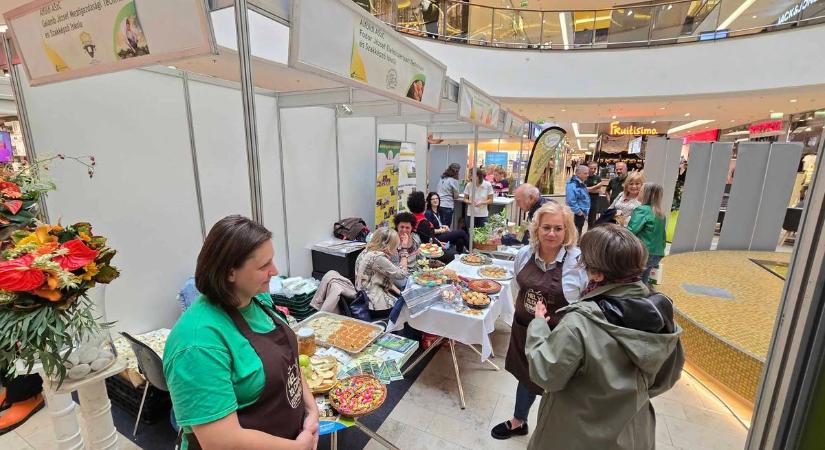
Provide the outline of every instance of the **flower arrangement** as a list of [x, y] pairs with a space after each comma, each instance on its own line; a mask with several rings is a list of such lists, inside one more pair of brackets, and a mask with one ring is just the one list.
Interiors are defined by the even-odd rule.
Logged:
[[15, 360], [21, 360], [31, 368], [37, 362], [42, 362], [45, 373], [63, 382], [68, 370], [76, 363], [71, 354], [84, 341], [108, 328], [111, 324], [99, 323], [93, 312], [93, 305], [86, 292], [98, 283], [108, 284], [119, 276], [118, 270], [110, 264], [116, 251], [108, 246], [106, 237], [93, 235], [91, 224], [81, 222], [70, 226], [52, 225], [40, 225], [34, 230], [19, 230], [13, 233], [10, 240], [4, 241], [2, 254], [5, 260], [0, 263], [0, 367], [14, 368]]

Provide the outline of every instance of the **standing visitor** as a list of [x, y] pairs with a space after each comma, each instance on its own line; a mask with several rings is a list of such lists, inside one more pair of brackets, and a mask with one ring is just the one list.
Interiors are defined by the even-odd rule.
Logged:
[[542, 197], [538, 188], [528, 183], [524, 183], [517, 188], [514, 194], [514, 197], [518, 207], [522, 210], [527, 212], [527, 229], [523, 235], [521, 243], [525, 245], [529, 244], [530, 237], [529, 226], [532, 221], [537, 210], [546, 203], [546, 200]]
[[649, 254], [645, 270], [642, 275], [642, 282], [648, 283], [652, 269], [657, 266], [665, 254], [666, 238], [666, 217], [662, 208], [663, 187], [659, 184], [648, 182], [643, 185], [640, 201], [641, 205], [634, 210], [628, 225], [628, 230], [638, 237], [645, 246]]
[[634, 172], [626, 177], [624, 184], [624, 189], [614, 200], [610, 207], [616, 210], [616, 220], [622, 225], [626, 225], [636, 208], [641, 205], [639, 198], [642, 186], [645, 180], [644, 175], [640, 172]]
[[584, 224], [586, 220], [591, 206], [589, 192], [584, 182], [588, 176], [589, 170], [587, 166], [581, 165], [577, 167], [575, 172], [568, 182], [566, 188], [566, 202], [572, 211], [575, 217], [575, 227], [580, 235]]
[[[525, 351], [531, 380], [543, 390], [538, 422], [527, 449], [621, 449], [634, 450], [655, 448], [656, 418], [650, 399], [671, 389], [680, 377], [684, 359], [680, 338], [682, 330], [674, 321], [672, 301], [661, 294], [652, 294], [639, 277], [644, 269], [647, 253], [639, 240], [627, 230], [614, 224], [606, 224], [587, 232], [581, 239], [581, 261], [591, 281], [580, 300], [557, 313], [549, 314], [555, 307], [546, 308], [543, 303], [537, 304], [534, 318], [528, 327]], [[554, 327], [559, 313], [564, 315]]]
[[460, 165], [452, 162], [444, 172], [438, 183], [437, 190], [440, 199], [439, 216], [441, 223], [448, 226], [452, 226], [454, 210], [454, 202], [460, 198], [459, 175]]
[[513, 436], [521, 436], [529, 434], [527, 422], [529, 411], [537, 395], [542, 395], [543, 389], [531, 381], [525, 351], [527, 327], [533, 319], [537, 304], [546, 304], [550, 311], [548, 324], [552, 329], [562, 317], [554, 312], [578, 300], [587, 283], [587, 274], [577, 263], [581, 251], [575, 246], [578, 239], [573, 220], [573, 213], [568, 207], [555, 202], [550, 202], [538, 209], [530, 226], [530, 244], [520, 249], [515, 259], [514, 266], [516, 275], [512, 283], [515, 301], [515, 310], [505, 367], [518, 381], [513, 418], [495, 426], [490, 432], [494, 439], [507, 439]]
[[[486, 174], [483, 169], [476, 169], [475, 192], [474, 196], [471, 199], [472, 187], [469, 183], [465, 188], [463, 201], [474, 208], [474, 227], [482, 227], [486, 224], [488, 217], [488, 205], [493, 203], [494, 194], [492, 185], [485, 180]], [[470, 211], [468, 207], [468, 216]]]
[[615, 172], [616, 176], [609, 181], [607, 188], [607, 194], [608, 194], [610, 203], [612, 203], [615, 199], [624, 189], [624, 183], [627, 176], [627, 165], [623, 162], [620, 161], [615, 163]]
[[600, 196], [600, 189], [608, 184], [602, 180], [598, 173], [598, 166], [595, 162], [591, 162], [588, 164], [589, 174], [585, 182], [589, 194], [590, 202], [590, 207], [587, 218], [588, 228], [589, 229], [593, 227], [597, 217]]

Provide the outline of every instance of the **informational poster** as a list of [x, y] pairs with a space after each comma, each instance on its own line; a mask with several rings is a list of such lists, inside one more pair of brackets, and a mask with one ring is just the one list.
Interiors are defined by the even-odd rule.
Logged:
[[440, 98], [447, 67], [352, 1], [330, 0], [293, 0], [293, 9], [290, 21], [290, 41], [289, 66], [310, 71], [334, 80], [366, 89], [382, 95], [436, 112], [440, 110]]
[[508, 159], [508, 152], [491, 152], [487, 151], [489, 152], [485, 152], [484, 163], [485, 167], [489, 167], [494, 165], [502, 167], [507, 167]]
[[416, 177], [415, 154], [415, 148], [413, 143], [401, 143], [400, 151], [398, 185], [399, 196], [398, 211], [406, 210], [407, 198], [410, 194], [416, 190]]
[[554, 194], [554, 179], [557, 162], [560, 156], [560, 152], [564, 144], [564, 139], [567, 132], [559, 127], [554, 126], [546, 129], [541, 133], [535, 142], [529, 159], [525, 181], [538, 187], [542, 194]]
[[182, 0], [168, 1], [146, 0], [36, 0], [8, 12], [4, 16], [32, 85], [36, 85], [144, 66], [187, 57], [211, 53], [215, 51], [209, 18], [203, 0]]
[[463, 121], [467, 122], [490, 129], [498, 130], [502, 131], [502, 125], [499, 119], [501, 109], [499, 103], [463, 78], [460, 80], [458, 110], [458, 118]]
[[399, 167], [402, 143], [395, 141], [384, 141], [379, 141], [377, 152], [375, 220], [376, 228], [381, 227], [389, 226], [394, 215], [398, 212], [399, 198], [398, 186], [399, 182]]

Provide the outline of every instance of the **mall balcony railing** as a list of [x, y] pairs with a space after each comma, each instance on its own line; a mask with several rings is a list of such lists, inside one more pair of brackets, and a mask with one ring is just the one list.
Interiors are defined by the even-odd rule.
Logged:
[[545, 50], [600, 49], [654, 46], [701, 41], [710, 41], [806, 26], [825, 22], [825, 1], [811, 0], [786, 1], [756, 0], [686, 0], [663, 3], [652, 3], [598, 10], [550, 11], [483, 6], [456, 0], [353, 0], [376, 17], [403, 33], [454, 43], [493, 47]]

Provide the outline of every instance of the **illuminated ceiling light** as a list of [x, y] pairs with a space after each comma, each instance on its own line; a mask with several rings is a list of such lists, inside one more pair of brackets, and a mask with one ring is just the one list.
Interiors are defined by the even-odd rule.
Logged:
[[758, 16], [757, 15], [753, 15], [752, 18], [752, 19], [756, 19]]
[[783, 118], [784, 114], [781, 112], [777, 112], [775, 113], [771, 113], [770, 116], [771, 119], [779, 119]]
[[582, 145], [580, 139], [578, 139], [576, 140], [578, 147], [579, 148], [577, 149], [582, 150]]
[[7, 25], [0, 25], [0, 32], [5, 33], [8, 29]]
[[676, 133], [682, 131], [699, 126], [701, 126], [715, 121], [711, 120], [697, 120], [692, 122], [669, 129], [667, 133], [670, 134]]
[[688, 111], [688, 113], [686, 113], [685, 112], [684, 117], [689, 117], [691, 115]]
[[756, 0], [745, 0], [734, 12], [717, 27], [717, 31], [726, 29], [733, 22], [753, 4]]
[[613, 115], [612, 118], [613, 119], [615, 120], [617, 117], [616, 115]]
[[562, 11], [559, 15], [560, 24], [562, 32], [562, 37], [565, 50], [569, 48], [569, 41], [568, 34], [566, 16]]
[[654, 120], [650, 122], [652, 123], [650, 124], [654, 124], [658, 121]]
[[632, 10], [628, 10], [627, 15], [627, 16], [631, 16], [633, 13], [633, 11]]
[[729, 121], [732, 123], [734, 123], [736, 121], [732, 119], [732, 120]]
[[597, 137], [597, 134], [582, 134], [579, 132], [578, 123], [573, 122], [575, 123], [572, 123], [573, 131], [577, 138], [593, 138]]
[[658, 108], [661, 110], [665, 110], [667, 108], [663, 107]]
[[795, 99], [790, 99], [790, 101], [789, 99], [790, 103], [795, 103], [799, 100]]
[[671, 4], [669, 4], [667, 8], [667, 10], [671, 10], [673, 5]]
[[568, 110], [564, 109], [561, 109], [562, 112], [566, 112]]
[[812, 127], [809, 126], [805, 128], [805, 131], [808, 132], [812, 131]]

